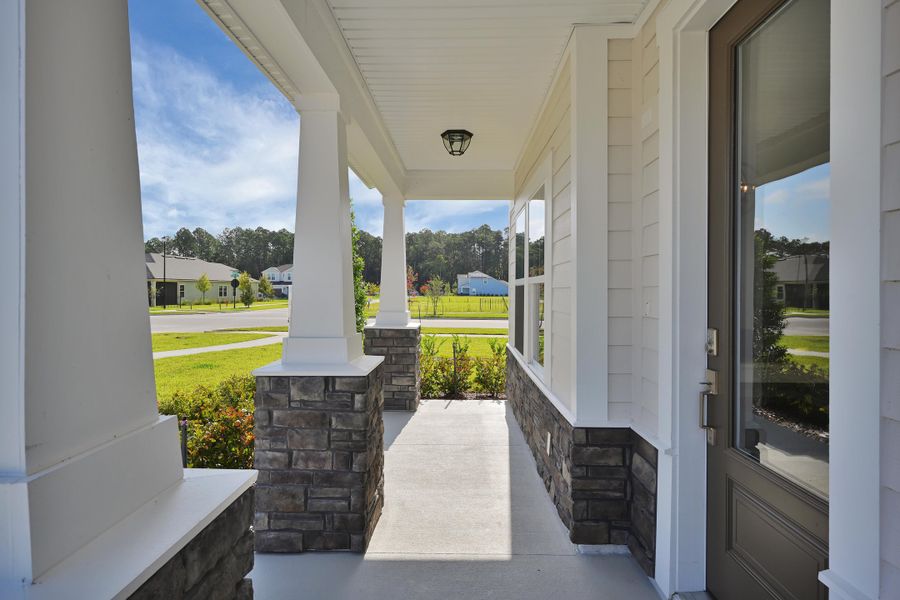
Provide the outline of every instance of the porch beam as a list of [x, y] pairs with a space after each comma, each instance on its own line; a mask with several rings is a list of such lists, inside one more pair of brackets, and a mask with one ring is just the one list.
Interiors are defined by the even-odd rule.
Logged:
[[410, 315], [407, 302], [406, 277], [406, 249], [404, 209], [405, 199], [399, 196], [388, 196], [383, 196], [384, 216], [381, 278], [380, 289], [380, 301], [375, 323], [377, 327], [405, 327], [409, 322]]

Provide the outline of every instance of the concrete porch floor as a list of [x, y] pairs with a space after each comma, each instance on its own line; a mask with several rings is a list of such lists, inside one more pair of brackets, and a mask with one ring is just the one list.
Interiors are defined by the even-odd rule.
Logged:
[[424, 400], [416, 414], [385, 412], [385, 507], [366, 555], [331, 553], [291, 555], [257, 554], [252, 577], [256, 600], [315, 599], [465, 599], [520, 600], [552, 598], [622, 600], [659, 600], [658, 594], [630, 555], [578, 555], [545, 491], [528, 448], [511, 411], [503, 401], [465, 401]]

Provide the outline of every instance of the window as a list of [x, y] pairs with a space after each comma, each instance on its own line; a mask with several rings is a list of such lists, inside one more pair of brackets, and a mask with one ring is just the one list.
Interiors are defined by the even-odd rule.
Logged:
[[184, 284], [179, 284], [179, 298], [182, 299], [185, 297], [185, 288]]
[[227, 286], [221, 285], [219, 286], [218, 287], [218, 295], [220, 298], [227, 297]]
[[544, 189], [543, 185], [528, 203], [528, 251], [527, 255], [528, 269], [529, 317], [528, 323], [529, 337], [531, 346], [529, 356], [530, 360], [544, 367], [544, 301], [545, 259], [545, 210]]
[[539, 377], [543, 378], [546, 354], [545, 300], [549, 289], [545, 266], [548, 261], [545, 243], [547, 217], [546, 184], [540, 186], [515, 216], [513, 227], [514, 245], [513, 267], [514, 271], [513, 285], [513, 346], [521, 355]]
[[525, 226], [526, 218], [525, 209], [522, 209], [516, 218], [514, 229], [515, 262], [514, 266], [515, 274], [514, 307], [515, 311], [514, 326], [514, 348], [524, 355], [524, 322], [525, 300], [524, 296], [525, 276], [525, 255], [526, 251], [525, 242], [526, 237]]

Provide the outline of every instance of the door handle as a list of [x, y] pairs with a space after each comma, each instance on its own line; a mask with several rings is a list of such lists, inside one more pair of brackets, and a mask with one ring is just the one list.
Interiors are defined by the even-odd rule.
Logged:
[[712, 427], [709, 423], [709, 398], [711, 394], [707, 391], [700, 393], [699, 400], [699, 427], [702, 429], [711, 429]]

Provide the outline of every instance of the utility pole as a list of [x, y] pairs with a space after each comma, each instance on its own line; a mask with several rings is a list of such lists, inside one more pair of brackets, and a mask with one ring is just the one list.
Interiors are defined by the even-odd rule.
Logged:
[[163, 242], [163, 309], [165, 310], [167, 307], [167, 297], [166, 274], [166, 260], [167, 244], [168, 236], [163, 236], [162, 240]]

